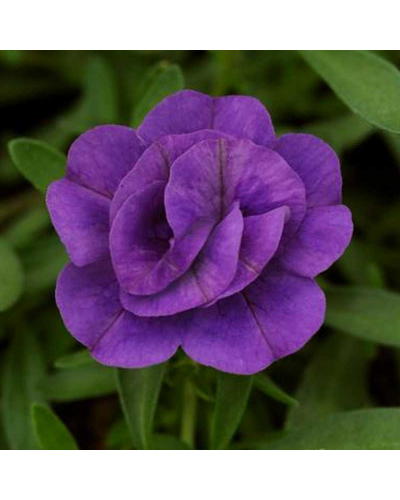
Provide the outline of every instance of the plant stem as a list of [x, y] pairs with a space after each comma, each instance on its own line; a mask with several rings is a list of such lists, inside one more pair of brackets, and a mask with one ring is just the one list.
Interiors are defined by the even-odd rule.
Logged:
[[195, 440], [196, 421], [197, 405], [197, 397], [193, 388], [190, 378], [187, 378], [184, 383], [183, 388], [183, 404], [181, 426], [181, 439], [186, 443], [192, 448], [194, 448]]

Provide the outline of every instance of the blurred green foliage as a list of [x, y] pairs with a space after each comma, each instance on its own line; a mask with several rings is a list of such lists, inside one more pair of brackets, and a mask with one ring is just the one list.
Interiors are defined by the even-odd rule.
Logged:
[[[400, 51], [389, 51], [361, 57], [358, 67], [349, 55], [304, 54], [282, 51], [107, 51], [0, 51], [0, 448], [27, 449], [43, 448], [120, 449], [139, 448], [170, 449], [208, 448], [399, 448], [400, 353], [400, 136], [379, 129], [352, 113], [351, 108], [374, 123], [388, 119], [393, 130], [400, 121], [397, 105], [399, 93], [391, 106], [385, 87], [396, 96]], [[74, 340], [63, 327], [54, 299], [55, 279], [68, 258], [51, 226], [41, 193], [34, 189], [27, 178], [41, 191], [64, 171], [67, 149], [77, 135], [100, 123], [139, 124], [146, 112], [165, 96], [184, 87], [217, 95], [237, 93], [258, 97], [269, 109], [278, 133], [302, 131], [316, 134], [332, 145], [341, 157], [344, 182], [344, 202], [351, 207], [355, 224], [354, 240], [344, 255], [320, 280], [329, 298], [326, 324], [306, 347], [254, 377], [232, 377], [195, 364], [179, 352], [167, 365], [147, 370], [118, 371], [99, 365]], [[374, 95], [365, 81], [373, 71]], [[385, 59], [393, 64], [388, 71]]]

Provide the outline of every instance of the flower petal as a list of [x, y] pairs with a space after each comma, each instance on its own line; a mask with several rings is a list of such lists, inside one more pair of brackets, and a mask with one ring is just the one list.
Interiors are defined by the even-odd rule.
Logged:
[[156, 142], [164, 151], [166, 156], [167, 156], [170, 164], [196, 144], [205, 140], [220, 139], [224, 138], [227, 139], [232, 139], [232, 137], [220, 131], [208, 129], [204, 129], [191, 133], [176, 135], [172, 135], [160, 137]]
[[124, 178], [119, 185], [112, 202], [111, 209], [111, 220], [113, 220], [117, 212], [127, 198], [155, 181], [168, 181], [171, 164], [180, 156], [197, 143], [203, 140], [210, 139], [215, 139], [223, 137], [230, 137], [225, 134], [211, 130], [203, 130], [201, 131], [187, 134], [166, 136], [161, 138], [148, 148], [137, 162], [135, 166]]
[[314, 277], [329, 268], [343, 253], [350, 242], [353, 230], [353, 227], [350, 210], [344, 205], [338, 205], [334, 206], [325, 206], [310, 208], [300, 228], [294, 237], [288, 242], [279, 258], [279, 262], [287, 269], [303, 276]]
[[123, 310], [119, 298], [119, 287], [110, 262], [106, 260], [83, 268], [78, 268], [72, 264], [67, 265], [60, 275], [57, 283], [56, 296], [57, 303], [66, 326], [75, 338], [90, 349], [93, 356], [100, 362], [107, 365], [129, 368], [138, 368], [162, 362], [171, 357], [180, 343], [181, 333], [180, 319], [176, 317], [158, 319], [154, 318], [139, 318], [128, 312]]
[[169, 163], [165, 157], [162, 150], [157, 144], [152, 144], [143, 154], [134, 167], [123, 179], [120, 183], [116, 191], [111, 205], [110, 216], [110, 220], [113, 221], [117, 213], [128, 198], [133, 195], [142, 191], [148, 186], [155, 182], [161, 181], [166, 183], [169, 176]]
[[213, 128], [224, 132], [238, 138], [247, 138], [253, 141], [255, 144], [267, 146], [271, 144], [275, 137], [275, 133], [270, 116], [263, 104], [256, 98], [245, 96], [226, 96], [215, 99], [214, 121]]
[[91, 129], [76, 139], [69, 149], [67, 167], [67, 178], [75, 182], [111, 198], [124, 176], [132, 169], [146, 147], [134, 130], [128, 127], [117, 125], [103, 125]]
[[325, 309], [325, 297], [315, 282], [310, 279], [288, 274], [277, 269], [266, 273], [243, 292], [223, 300], [211, 307], [196, 310], [192, 313], [190, 321], [186, 326], [186, 332], [182, 346], [187, 355], [198, 362], [226, 372], [248, 375], [261, 371], [277, 359], [288, 355], [300, 349], [320, 327], [323, 321]]
[[237, 269], [238, 257], [243, 228], [243, 220], [240, 210], [236, 206], [215, 229], [190, 269], [180, 278], [160, 293], [154, 295], [144, 296], [130, 295], [121, 291], [121, 301], [126, 309], [140, 316], [169, 316], [201, 305], [212, 300], [225, 290], [234, 277]]
[[65, 325], [75, 338], [86, 346], [90, 347], [96, 343], [122, 312], [122, 308], [119, 298], [119, 286], [110, 261], [106, 260], [80, 268], [70, 262], [59, 275], [56, 288], [56, 301]]
[[194, 91], [186, 90], [168, 97], [160, 103], [148, 114], [139, 128], [138, 133], [148, 144], [163, 136], [173, 134], [184, 134], [205, 129], [214, 129], [231, 135], [237, 138], [247, 138], [258, 144], [267, 145], [272, 141], [275, 136], [270, 116], [264, 106], [255, 98], [243, 96], [231, 96], [216, 98]]
[[106, 197], [67, 180], [64, 179], [51, 183], [47, 192], [46, 202], [54, 226], [66, 248], [71, 259], [77, 266], [84, 266], [105, 258], [108, 254], [109, 214], [110, 201]]
[[139, 295], [148, 295], [160, 292], [185, 272], [190, 266], [202, 248], [214, 226], [214, 221], [196, 220], [186, 233], [175, 239], [165, 217], [164, 204], [164, 197], [165, 181], [156, 181], [132, 195], [127, 199], [115, 217], [110, 234], [110, 246], [112, 259], [115, 271], [122, 288], [129, 293]]
[[221, 299], [232, 295], [243, 289], [251, 283], [257, 278], [274, 255], [278, 248], [284, 226], [285, 221], [288, 217], [289, 210], [285, 207], [281, 207], [269, 212], [256, 216], [252, 216], [244, 218], [244, 225], [243, 236], [239, 256], [238, 268], [234, 279], [227, 289], [213, 301], [210, 305]]
[[312, 135], [306, 134], [286, 134], [277, 139], [274, 148], [287, 162], [297, 173], [303, 181], [306, 188], [307, 206], [311, 207], [321, 205], [341, 204], [341, 195], [342, 183], [339, 160], [336, 154], [330, 146], [320, 139]]
[[91, 350], [92, 356], [102, 364], [124, 368], [140, 368], [161, 363], [172, 357], [181, 343], [182, 331], [182, 326], [180, 318], [176, 316], [165, 318], [143, 318], [125, 311], [117, 318], [115, 322]]
[[165, 135], [189, 133], [204, 129], [208, 129], [212, 128], [212, 112], [213, 102], [212, 98], [207, 95], [191, 90], [186, 90], [174, 94], [164, 99], [147, 114], [137, 131], [139, 136], [148, 143], [150, 143]]
[[305, 191], [303, 183], [297, 175], [278, 154], [267, 148], [254, 145], [251, 141], [218, 139], [204, 141], [195, 145], [173, 163], [165, 193], [165, 202], [167, 218], [175, 236], [183, 233], [192, 225], [193, 221], [202, 218], [213, 218], [217, 221], [222, 220], [235, 201], [239, 202], [244, 216], [257, 215], [285, 205], [290, 208], [290, 219], [285, 226], [285, 236], [289, 237], [297, 230], [305, 214]]

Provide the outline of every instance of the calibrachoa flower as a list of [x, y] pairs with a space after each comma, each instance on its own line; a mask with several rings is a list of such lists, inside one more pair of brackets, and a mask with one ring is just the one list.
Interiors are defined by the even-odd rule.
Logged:
[[235, 96], [215, 98], [193, 91], [183, 91], [168, 97], [151, 111], [137, 130], [117, 125], [100, 126], [86, 132], [73, 143], [69, 152], [66, 178], [53, 183], [48, 190], [47, 203], [53, 223], [72, 260], [58, 277], [56, 300], [66, 326], [76, 339], [89, 348], [94, 358], [107, 365], [131, 368], [160, 363], [171, 357], [179, 346], [194, 360], [227, 372], [250, 374], [263, 369], [275, 360], [300, 349], [322, 325], [325, 311], [325, 296], [313, 279], [328, 267], [343, 253], [352, 236], [351, 212], [341, 202], [341, 176], [338, 158], [330, 147], [318, 138], [305, 134], [288, 134], [276, 138], [269, 114], [259, 101], [251, 97]]

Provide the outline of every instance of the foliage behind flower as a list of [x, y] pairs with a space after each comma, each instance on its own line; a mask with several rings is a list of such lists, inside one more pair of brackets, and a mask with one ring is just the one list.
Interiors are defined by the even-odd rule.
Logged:
[[115, 125], [99, 126], [80, 136], [69, 149], [67, 176], [49, 186], [47, 202], [53, 223], [68, 251], [71, 261], [59, 276], [56, 295], [58, 305], [67, 328], [101, 363], [121, 367], [134, 368], [160, 363], [173, 355], [179, 346], [194, 360], [227, 372], [249, 374], [262, 370], [272, 362], [301, 348], [323, 323], [326, 299], [313, 278], [339, 258], [350, 241], [352, 230], [351, 213], [341, 202], [341, 179], [339, 161], [331, 148], [318, 138], [305, 134], [288, 134], [276, 138], [269, 114], [258, 100], [250, 97], [234, 96], [215, 98], [192, 91], [183, 91], [168, 97], [151, 111], [137, 130]]

